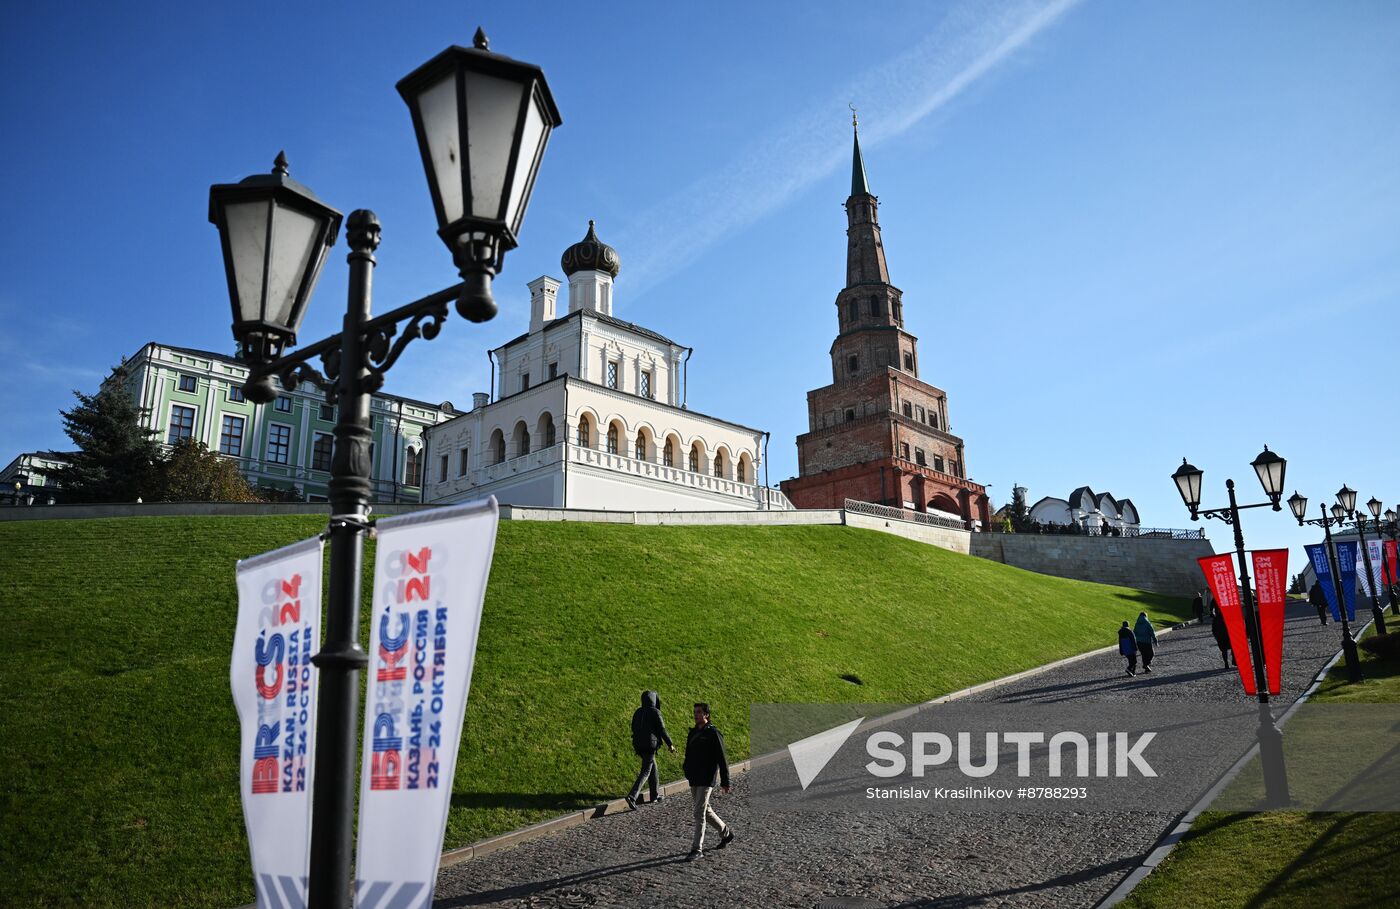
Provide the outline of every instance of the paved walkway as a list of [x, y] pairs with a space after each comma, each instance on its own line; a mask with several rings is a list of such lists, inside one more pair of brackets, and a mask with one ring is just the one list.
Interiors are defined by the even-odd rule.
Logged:
[[[837, 897], [862, 898], [844, 905], [878, 907], [1092, 907], [1141, 861], [1176, 818], [1175, 812], [922, 816], [905, 814], [754, 816], [749, 804], [747, 775], [738, 775], [733, 795], [716, 795], [715, 807], [739, 835], [734, 845], [694, 863], [683, 862], [691, 834], [688, 792], [626, 814], [607, 817], [510, 849], [444, 869], [439, 878], [436, 907], [551, 907], [813, 907]], [[1025, 703], [1087, 698], [1142, 702], [1203, 701], [1246, 704], [1235, 669], [1223, 670], [1208, 627], [1192, 627], [1162, 637], [1152, 675], [1128, 679], [1117, 655], [1091, 658], [978, 695], [979, 700]], [[1275, 713], [1296, 699], [1340, 646], [1340, 625], [1320, 626], [1311, 607], [1289, 607], [1282, 693]]]

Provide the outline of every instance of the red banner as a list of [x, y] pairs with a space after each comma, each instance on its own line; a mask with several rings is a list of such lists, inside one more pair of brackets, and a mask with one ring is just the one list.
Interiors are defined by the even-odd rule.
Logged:
[[1389, 575], [1389, 583], [1394, 584], [1400, 582], [1400, 575], [1397, 575], [1397, 564], [1400, 560], [1397, 556], [1397, 541], [1392, 540], [1388, 540], [1384, 542], [1384, 553], [1385, 563], [1388, 569]]
[[1252, 696], [1257, 693], [1240, 599], [1238, 583], [1231, 554], [1227, 553], [1197, 559], [1216, 604], [1225, 622], [1231, 647], [1246, 694]]
[[1252, 553], [1260, 632], [1269, 693], [1276, 696], [1280, 693], [1287, 572], [1288, 549], [1257, 550]]

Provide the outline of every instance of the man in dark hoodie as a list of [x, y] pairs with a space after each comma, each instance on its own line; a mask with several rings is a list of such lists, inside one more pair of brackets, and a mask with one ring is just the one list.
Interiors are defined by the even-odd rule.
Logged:
[[731, 829], [708, 805], [717, 780], [725, 794], [731, 791], [729, 772], [722, 734], [710, 722], [710, 711], [707, 703], [695, 703], [694, 708], [695, 727], [689, 732], [684, 759], [684, 771], [691, 788], [694, 807], [695, 827], [692, 848], [686, 859], [693, 860], [700, 858], [703, 853], [703, 842], [707, 823], [715, 828], [721, 838], [717, 848], [723, 849], [736, 838]]
[[631, 725], [634, 750], [641, 760], [641, 769], [626, 800], [629, 809], [635, 810], [640, 797], [643, 784], [649, 779], [650, 796], [653, 803], [659, 800], [659, 781], [656, 756], [663, 741], [671, 753], [676, 752], [673, 743], [666, 729], [660, 710], [659, 694], [654, 691], [644, 691], [641, 697], [641, 705], [633, 714]]

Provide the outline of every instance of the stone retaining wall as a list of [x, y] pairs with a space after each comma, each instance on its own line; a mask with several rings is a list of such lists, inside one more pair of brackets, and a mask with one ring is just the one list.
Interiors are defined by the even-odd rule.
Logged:
[[1156, 537], [1090, 537], [1086, 536], [980, 533], [972, 535], [970, 551], [972, 555], [1040, 573], [1074, 579], [1136, 588], [1174, 596], [1191, 596], [1206, 586], [1196, 561], [1197, 557], [1215, 554], [1208, 539], [1175, 540]]

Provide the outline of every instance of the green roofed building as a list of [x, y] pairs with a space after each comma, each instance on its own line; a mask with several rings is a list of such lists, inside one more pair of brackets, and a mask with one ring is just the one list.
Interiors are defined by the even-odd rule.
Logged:
[[[207, 351], [150, 342], [124, 363], [130, 394], [147, 413], [148, 425], [158, 433], [157, 440], [167, 446], [189, 437], [236, 461], [244, 474], [256, 486], [287, 491], [298, 499], [319, 502], [328, 498], [335, 410], [317, 387], [305, 382], [265, 406], [246, 401], [240, 389], [249, 369], [232, 357]], [[371, 399], [373, 500], [380, 502], [420, 502], [425, 428], [456, 416], [450, 401], [435, 405], [381, 392]]]

